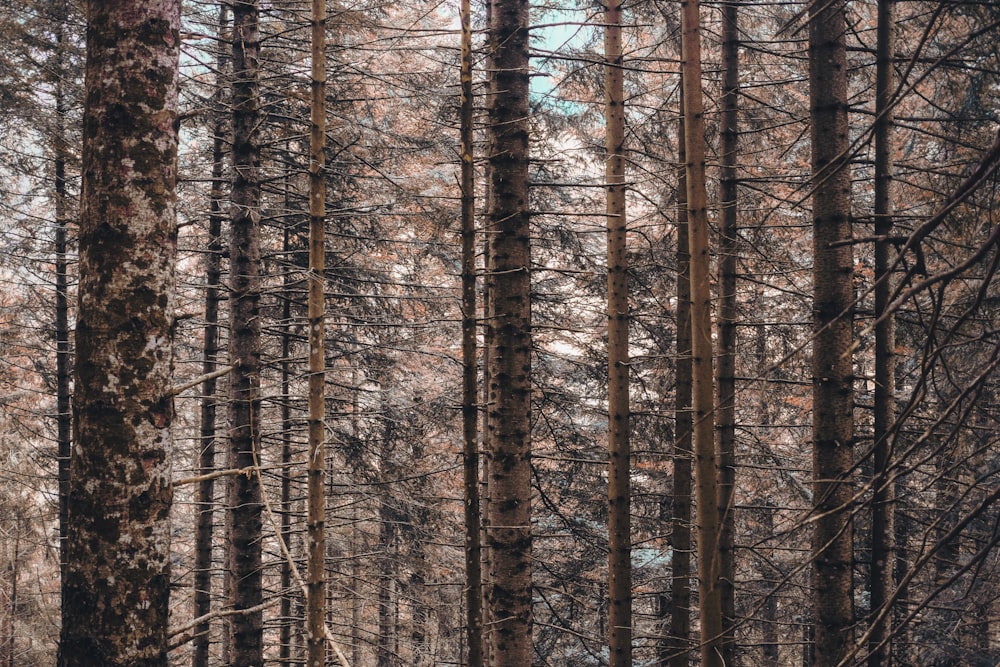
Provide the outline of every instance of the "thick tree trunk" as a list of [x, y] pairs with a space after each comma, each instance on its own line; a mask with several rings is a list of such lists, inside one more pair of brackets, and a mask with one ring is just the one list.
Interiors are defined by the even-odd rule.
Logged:
[[465, 615], [468, 667], [483, 667], [483, 606], [480, 483], [478, 384], [476, 329], [477, 324], [474, 133], [474, 113], [471, 8], [470, 0], [460, 0], [461, 40], [461, 64], [460, 69], [461, 91], [460, 123], [461, 161], [462, 319], [462, 349], [463, 371], [462, 396], [465, 569]]
[[[260, 264], [259, 218], [260, 214], [259, 138], [259, 13], [256, 0], [233, 2], [232, 66], [233, 70], [232, 111], [233, 159], [230, 260], [230, 359], [234, 367], [231, 375], [229, 413], [230, 443], [230, 468], [251, 468], [259, 465], [260, 447]], [[237, 610], [256, 609], [262, 604], [261, 540], [262, 528], [261, 491], [257, 474], [229, 477], [229, 537], [228, 552], [232, 607]], [[263, 660], [263, 610], [257, 609], [231, 617], [231, 665], [235, 667], [260, 667]]]
[[605, 77], [607, 257], [608, 400], [608, 440], [609, 468], [608, 472], [609, 600], [609, 654], [611, 667], [630, 667], [632, 662], [632, 616], [630, 438], [629, 375], [629, 318], [626, 241], [627, 234], [625, 168], [624, 76], [621, 29], [622, 12], [620, 0], [610, 0], [605, 9]]
[[852, 251], [850, 222], [850, 170], [845, 158], [849, 148], [848, 123], [845, 1], [837, 0], [810, 8], [809, 37], [810, 90], [813, 186], [814, 284], [813, 397], [813, 437], [814, 515], [813, 549], [815, 584], [815, 665], [835, 667], [853, 648], [852, 561], [853, 553], [849, 503], [852, 493], [850, 475], [853, 459], [853, 364], [850, 352], [852, 343]]
[[530, 439], [531, 408], [530, 253], [528, 167], [528, 7], [528, 0], [499, 0], [494, 3], [490, 39], [495, 80], [489, 103], [491, 202], [489, 228], [491, 272], [490, 314], [493, 325], [490, 350], [489, 399], [487, 410], [489, 441], [489, 508], [487, 546], [491, 556], [487, 598], [491, 627], [491, 664], [497, 667], [521, 667], [532, 664], [532, 623]]
[[682, 4], [682, 48], [689, 241], [690, 250], [693, 439], [695, 470], [700, 621], [701, 625], [701, 664], [705, 667], [722, 667], [722, 615], [719, 582], [720, 571], [718, 493], [718, 460], [716, 455], [710, 279], [710, 251], [708, 237], [707, 194], [705, 168], [706, 156], [702, 94], [699, 5], [698, 0], [685, 0]]
[[[203, 347], [203, 372], [207, 375], [215, 372], [218, 363], [220, 330], [219, 321], [220, 288], [222, 263], [222, 236], [226, 129], [227, 125], [223, 118], [221, 99], [227, 59], [221, 49], [218, 61], [217, 94], [220, 108], [216, 110], [213, 144], [212, 187], [210, 195], [209, 236], [206, 263], [205, 329]], [[214, 479], [206, 478], [198, 484], [195, 501], [197, 514], [195, 531], [194, 616], [199, 619], [211, 611], [215, 486]], [[200, 447], [198, 467], [200, 475], [205, 476], [214, 470], [215, 464], [217, 408], [217, 378], [211, 377], [203, 383], [200, 411]], [[192, 649], [192, 667], [208, 667], [211, 624], [207, 621], [196, 627]], [[221, 4], [219, 12], [219, 35], [224, 34], [227, 20], [227, 8]]]
[[[895, 359], [894, 318], [885, 315], [891, 288], [889, 281], [890, 245], [888, 241], [875, 241], [874, 283], [875, 318], [886, 317], [875, 328], [874, 460], [872, 482], [872, 536], [870, 581], [871, 621], [868, 667], [885, 667], [891, 663], [892, 615], [884, 608], [889, 602], [892, 591], [894, 562], [895, 508], [894, 486], [889, 476], [890, 453], [892, 449], [890, 426], [894, 418]], [[877, 239], [886, 237], [891, 233], [893, 212], [892, 195], [892, 130], [893, 120], [889, 104], [893, 91], [893, 0], [881, 0], [878, 4], [876, 64], [875, 170], [874, 232]]]
[[737, 307], [736, 296], [738, 237], [737, 177], [739, 66], [739, 37], [737, 4], [727, 1], [722, 7], [723, 86], [720, 159], [721, 163], [720, 186], [721, 209], [719, 239], [718, 294], [718, 311], [717, 424], [719, 444], [719, 510], [720, 532], [719, 545], [720, 575], [719, 580], [723, 627], [722, 660], [728, 666], [735, 666], [735, 587], [736, 565], [734, 547], [735, 539], [735, 516], [734, 497], [736, 462], [736, 416], [735, 375]]
[[[677, 266], [676, 289], [677, 300], [676, 321], [676, 354], [674, 415], [675, 431], [672, 457], [673, 467], [673, 483], [671, 529], [672, 561], [671, 616], [669, 636], [665, 646], [666, 655], [661, 658], [662, 667], [687, 667], [690, 662], [691, 573], [692, 535], [691, 537], [693, 464], [692, 436], [693, 421], [691, 409], [692, 389], [691, 332], [690, 301], [691, 297], [689, 236], [688, 231], [686, 150], [684, 145], [685, 127], [683, 112], [678, 122], [677, 246], [676, 255]], [[680, 105], [683, 110], [684, 101], [682, 85]]]
[[325, 319], [325, 211], [326, 53], [326, 0], [312, 0], [311, 65], [311, 118], [309, 184], [309, 273], [308, 288], [309, 352], [308, 411], [307, 554], [307, 666], [324, 667], [326, 647], [325, 624], [326, 596], [325, 561], [325, 498], [324, 485], [325, 449], [325, 347], [324, 343]]
[[73, 447], [69, 491], [63, 619], [58, 663], [61, 667], [94, 666], [165, 667], [168, 617], [171, 485], [172, 351], [176, 225], [177, 88], [180, 39], [180, 1], [135, 0], [87, 4], [87, 91], [84, 121], [83, 184], [80, 230], [80, 278], [77, 316]]

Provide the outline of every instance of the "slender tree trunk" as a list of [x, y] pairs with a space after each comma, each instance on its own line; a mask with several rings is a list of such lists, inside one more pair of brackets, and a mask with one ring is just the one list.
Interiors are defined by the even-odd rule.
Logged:
[[66, 171], [69, 149], [66, 133], [66, 102], [63, 81], [65, 65], [65, 25], [68, 19], [67, 2], [56, 2], [56, 62], [55, 111], [56, 135], [54, 139], [55, 239], [55, 300], [57, 443], [59, 496], [59, 532], [61, 581], [65, 581], [65, 560], [68, 517], [69, 476], [72, 436], [71, 393], [71, 358], [69, 317], [68, 240], [69, 214]]
[[325, 268], [325, 211], [326, 53], [326, 0], [312, 0], [311, 67], [311, 115], [309, 185], [309, 211], [310, 217], [309, 240], [308, 317], [309, 321], [308, 443], [307, 534], [308, 549], [307, 578], [307, 664], [311, 667], [323, 667], [325, 660], [325, 520], [324, 468], [325, 464], [325, 348], [324, 344], [325, 294], [324, 284]]
[[[217, 109], [213, 133], [212, 189], [210, 195], [209, 236], [206, 263], [205, 329], [203, 347], [203, 372], [207, 375], [215, 372], [218, 363], [220, 330], [219, 321], [219, 310], [222, 261], [222, 236], [226, 130], [226, 125], [221, 109]], [[215, 484], [213, 479], [205, 478], [199, 483], [196, 493], [197, 520], [195, 530], [194, 607], [194, 618], [204, 617], [211, 612]], [[200, 432], [199, 475], [206, 476], [214, 470], [215, 462], [217, 418], [217, 379], [211, 378], [204, 382], [200, 410]], [[192, 649], [192, 667], [208, 667], [211, 624], [207, 621], [196, 627]], [[217, 93], [220, 108], [227, 59], [220, 49], [217, 65]], [[219, 34], [223, 36], [228, 18], [226, 5], [219, 5]]]
[[491, 664], [497, 667], [523, 667], [532, 663], [532, 601], [530, 499], [531, 408], [530, 251], [528, 160], [529, 75], [528, 54], [528, 0], [496, 0], [489, 33], [496, 82], [489, 101], [491, 200], [489, 237], [492, 280], [490, 302], [493, 330], [490, 353], [490, 400], [487, 406], [489, 441], [489, 508], [487, 546], [491, 555], [487, 599], [491, 629]]
[[465, 553], [465, 615], [468, 657], [467, 667], [483, 667], [482, 570], [480, 484], [479, 472], [478, 385], [476, 333], [477, 304], [475, 207], [474, 120], [471, 8], [470, 0], [460, 0], [461, 38], [461, 106], [460, 110], [461, 174], [462, 306], [462, 339], [463, 373], [462, 395]]
[[166, 667], [170, 578], [171, 426], [174, 414], [172, 393], [172, 344], [176, 242], [177, 85], [180, 42], [180, 2], [175, 0], [87, 3], [86, 107], [84, 112], [83, 185], [80, 230], [80, 277], [77, 315], [73, 443], [68, 508], [63, 619], [58, 664], [62, 667]]
[[845, 0], [834, 0], [810, 7], [809, 38], [810, 98], [812, 121], [813, 217], [814, 246], [813, 435], [814, 513], [813, 551], [815, 583], [815, 663], [818, 667], [835, 666], [853, 649], [852, 562], [853, 552], [849, 502], [852, 494], [850, 475], [853, 459], [853, 394], [852, 331], [853, 267], [850, 240], [850, 170], [845, 158], [849, 148], [848, 125]]
[[[260, 449], [260, 250], [259, 227], [260, 210], [259, 141], [259, 12], [256, 0], [233, 2], [232, 66], [233, 70], [232, 114], [232, 152], [233, 168], [230, 258], [230, 357], [234, 369], [231, 375], [229, 413], [231, 468], [249, 468], [259, 465]], [[262, 516], [261, 493], [258, 476], [250, 474], [229, 477], [229, 570], [231, 574], [231, 603], [235, 610], [257, 609], [262, 604]], [[231, 666], [236, 667], [260, 667], [263, 660], [263, 611], [258, 609], [233, 616], [231, 622]]]
[[736, 565], [734, 548], [735, 526], [734, 495], [736, 463], [736, 416], [735, 373], [737, 308], [736, 295], [738, 236], [737, 174], [739, 69], [739, 36], [737, 3], [727, 2], [722, 5], [723, 88], [721, 130], [721, 167], [720, 190], [721, 208], [719, 237], [718, 296], [718, 354], [717, 385], [718, 399], [717, 422], [719, 445], [719, 514], [720, 528], [719, 549], [720, 571], [719, 585], [721, 598], [723, 631], [722, 658], [725, 665], [735, 667], [735, 587]]
[[609, 597], [609, 653], [611, 667], [630, 667], [632, 663], [631, 521], [629, 367], [628, 329], [629, 323], [626, 240], [627, 234], [625, 168], [624, 78], [621, 27], [621, 0], [610, 0], [605, 9], [605, 78], [607, 250], [608, 403], [609, 422], [608, 437], [609, 467], [608, 473]]
[[[875, 318], [885, 318], [875, 327], [874, 461], [873, 471], [871, 572], [870, 577], [872, 627], [869, 642], [868, 667], [885, 667], [891, 663], [892, 616], [884, 610], [891, 596], [894, 564], [895, 503], [893, 483], [889, 477], [890, 454], [892, 450], [890, 426], [894, 418], [895, 359], [894, 320], [885, 314], [889, 299], [890, 245], [888, 241], [875, 241]], [[875, 178], [874, 232], [877, 238], [888, 237], [892, 228], [892, 117], [889, 104], [893, 90], [893, 0], [880, 0], [878, 7], [876, 65]]]
[[[293, 297], [293, 285], [296, 279], [289, 273], [283, 277], [281, 353], [281, 463], [283, 467], [281, 482], [281, 532], [282, 538], [291, 551], [293, 500], [292, 490], [293, 430], [291, 395], [292, 365], [292, 336], [293, 330], [291, 305]], [[280, 574], [281, 598], [278, 614], [282, 620], [279, 635], [279, 662], [283, 665], [291, 665], [293, 652], [292, 647], [293, 623], [292, 616], [293, 584], [291, 564], [283, 559]], [[286, 226], [283, 233], [283, 252], [286, 257], [292, 257], [292, 227]], [[290, 189], [291, 174], [287, 174], [285, 185], [285, 210], [291, 210]]]
[[703, 667], [722, 667], [722, 617], [719, 577], [720, 571], [718, 493], [718, 467], [714, 431], [715, 421], [713, 375], [709, 245], [708, 232], [704, 126], [701, 70], [699, 0], [685, 0], [682, 4], [682, 47], [689, 239], [691, 296], [693, 445], [695, 458], [699, 592], [699, 607], [701, 627], [701, 658]]
[[[691, 533], [693, 464], [691, 401], [692, 397], [690, 252], [688, 228], [686, 151], [684, 142], [685, 128], [683, 112], [678, 122], [677, 248], [676, 252], [677, 278], [675, 401], [674, 411], [675, 437], [672, 458], [674, 472], [671, 527], [672, 562], [671, 617], [669, 638], [666, 644], [667, 654], [661, 661], [663, 667], [686, 667], [690, 662], [691, 574], [692, 537]], [[680, 105], [683, 110], [684, 101], [682, 84]]]

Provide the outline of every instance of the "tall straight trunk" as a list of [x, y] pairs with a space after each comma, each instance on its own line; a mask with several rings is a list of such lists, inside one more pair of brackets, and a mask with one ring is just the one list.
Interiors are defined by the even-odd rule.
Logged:
[[[669, 636], [665, 646], [667, 655], [661, 658], [661, 666], [686, 667], [690, 662], [691, 572], [692, 538], [691, 534], [693, 462], [692, 437], [693, 422], [691, 409], [692, 391], [691, 334], [690, 301], [691, 297], [689, 236], [688, 231], [686, 151], [684, 142], [685, 128], [683, 112], [678, 121], [677, 249], [676, 254], [677, 267], [676, 288], [677, 303], [676, 318], [676, 354], [674, 414], [675, 432], [672, 457], [673, 469], [673, 486], [671, 527], [672, 561], [671, 616]], [[683, 109], [684, 101], [682, 84], [680, 105]]]
[[[260, 257], [259, 225], [261, 188], [259, 172], [259, 10], [256, 0], [233, 2], [232, 57], [232, 170], [230, 268], [230, 360], [234, 367], [230, 382], [229, 424], [230, 432], [230, 468], [253, 468], [259, 464], [260, 450]], [[234, 667], [259, 667], [263, 660], [263, 636], [261, 549], [262, 521], [261, 489], [256, 473], [229, 477], [229, 571], [231, 575], [231, 605], [236, 610], [248, 610], [232, 617], [230, 664]]]
[[68, 255], [69, 250], [68, 235], [69, 219], [66, 169], [69, 156], [69, 149], [65, 119], [67, 103], [63, 82], [65, 63], [65, 25], [68, 19], [68, 10], [66, 1], [55, 2], [56, 39], [55, 132], [53, 146], [54, 168], [55, 252], [55, 318], [56, 356], [56, 407], [59, 502], [59, 531], [61, 580], [65, 578], [65, 545], [68, 528], [69, 473], [72, 441], [71, 386], [72, 363], [70, 343], [68, 279], [69, 268]]
[[491, 556], [487, 598], [491, 627], [491, 664], [497, 667], [521, 667], [532, 664], [532, 621], [530, 440], [531, 406], [530, 253], [528, 159], [529, 75], [528, 52], [528, 0], [496, 0], [489, 32], [495, 83], [489, 101], [491, 203], [488, 228], [491, 268], [490, 318], [493, 324], [489, 361], [491, 365], [487, 411], [489, 439], [489, 506], [487, 546]]
[[324, 424], [325, 410], [325, 348], [324, 344], [325, 294], [324, 284], [325, 268], [325, 143], [326, 121], [325, 103], [326, 91], [326, 0], [312, 0], [311, 63], [311, 114], [309, 184], [309, 262], [308, 301], [309, 339], [307, 529], [307, 666], [324, 667], [326, 641], [325, 632], [325, 497], [324, 488], [325, 442]]
[[699, 611], [701, 630], [701, 664], [705, 667], [722, 667], [722, 614], [719, 584], [720, 564], [719, 546], [718, 473], [714, 428], [715, 424], [710, 279], [710, 255], [707, 210], [705, 127], [703, 114], [699, 6], [698, 0], [685, 0], [682, 4], [682, 55], [686, 154], [691, 296], [693, 446], [695, 459], [695, 474], [699, 592]]
[[738, 138], [739, 51], [738, 10], [734, 1], [722, 4], [723, 85], [720, 158], [721, 162], [720, 187], [721, 208], [719, 238], [718, 295], [718, 318], [717, 417], [719, 461], [719, 515], [720, 527], [719, 550], [720, 570], [719, 585], [721, 598], [723, 631], [722, 658], [725, 665], [735, 665], [735, 585], [736, 567], [734, 547], [735, 519], [734, 496], [736, 461], [736, 414], [735, 375], [737, 306], [736, 295], [738, 238], [737, 172]]
[[853, 462], [853, 364], [850, 352], [852, 343], [852, 253], [850, 220], [850, 169], [845, 157], [849, 149], [848, 121], [845, 0], [836, 0], [810, 7], [809, 36], [809, 66], [813, 186], [814, 301], [813, 306], [813, 484], [815, 524], [813, 534], [815, 643], [814, 664], [821, 667], [837, 665], [853, 649], [852, 562], [853, 552], [850, 507], [852, 492], [850, 473]]
[[[871, 626], [868, 667], [885, 667], [891, 663], [892, 616], [885, 610], [892, 593], [894, 563], [895, 503], [893, 482], [889, 477], [890, 454], [892, 449], [890, 426], [894, 417], [895, 360], [894, 319], [885, 314], [889, 299], [890, 243], [886, 240], [876, 240], [874, 274], [875, 318], [885, 318], [875, 326], [874, 456], [873, 469], [871, 570], [870, 575]], [[889, 105], [893, 87], [893, 0], [879, 0], [877, 14], [875, 156], [875, 174], [874, 231], [877, 239], [886, 237], [891, 233], [893, 212], [892, 195], [892, 118]]]
[[63, 613], [58, 662], [61, 667], [109, 666], [166, 667], [168, 606], [170, 586], [171, 428], [174, 414], [172, 388], [172, 342], [177, 234], [176, 223], [177, 95], [180, 40], [180, 0], [87, 3], [87, 53], [82, 172], [83, 182], [79, 235], [80, 275], [77, 316], [73, 443], [69, 489]]
[[[293, 328], [292, 315], [293, 286], [296, 280], [289, 272], [283, 277], [281, 351], [281, 462], [282, 466], [281, 489], [281, 536], [287, 546], [291, 549], [293, 503], [291, 466], [294, 454], [292, 407], [291, 401], [292, 363], [291, 357]], [[279, 605], [279, 615], [282, 620], [279, 635], [279, 662], [283, 665], [292, 664], [293, 649], [292, 644], [293, 629], [292, 612], [293, 593], [291, 564], [282, 559], [280, 575], [281, 597]], [[283, 253], [285, 257], [292, 257], [292, 226], [286, 226], [283, 232]], [[290, 191], [291, 174], [287, 174], [285, 184], [285, 210], [291, 210]]]
[[[222, 259], [222, 238], [226, 129], [227, 125], [221, 110], [222, 94], [227, 58], [221, 49], [217, 61], [217, 95], [219, 104], [215, 114], [213, 145], [212, 186], [210, 200], [208, 252], [206, 262], [205, 328], [203, 346], [203, 373], [208, 377], [203, 384], [200, 411], [200, 447], [198, 467], [202, 480], [198, 485], [195, 499], [197, 514], [195, 530], [194, 611], [195, 619], [205, 616], [211, 612], [215, 485], [214, 480], [208, 476], [215, 468], [217, 416], [217, 379], [211, 376], [218, 364], [220, 328], [219, 323], [219, 312]], [[196, 628], [192, 648], [192, 667], [208, 667], [211, 625], [206, 620]], [[226, 5], [219, 5], [219, 35], [224, 35], [228, 15]]]
[[630, 667], [632, 662], [632, 577], [631, 568], [629, 352], [628, 343], [629, 318], [626, 241], [627, 233], [625, 167], [624, 75], [621, 28], [622, 12], [620, 0], [609, 0], [605, 10], [605, 76], [607, 261], [608, 397], [608, 497], [609, 575], [608, 585], [609, 609], [609, 654], [611, 667]]
[[465, 569], [465, 615], [468, 667], [483, 667], [482, 569], [479, 442], [477, 386], [478, 379], [476, 333], [477, 317], [476, 278], [475, 181], [474, 148], [474, 112], [471, 15], [471, 0], [460, 0], [461, 39], [461, 62], [460, 69], [461, 91], [460, 121], [461, 165], [462, 315], [462, 351], [463, 371], [462, 394]]

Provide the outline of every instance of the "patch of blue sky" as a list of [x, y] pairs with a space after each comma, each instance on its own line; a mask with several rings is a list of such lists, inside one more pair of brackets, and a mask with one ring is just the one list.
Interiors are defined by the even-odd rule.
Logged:
[[594, 38], [593, 12], [576, 7], [535, 6], [532, 10], [532, 50], [534, 54], [532, 61], [531, 95], [534, 102], [560, 102], [557, 98], [557, 89], [563, 77], [563, 63], [562, 58], [575, 51], [581, 50]]

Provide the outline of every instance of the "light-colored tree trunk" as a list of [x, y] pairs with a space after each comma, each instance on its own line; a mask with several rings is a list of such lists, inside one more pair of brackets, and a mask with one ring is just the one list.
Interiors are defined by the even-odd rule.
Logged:
[[528, 0], [496, 0], [489, 30], [494, 86], [489, 99], [489, 141], [490, 198], [489, 229], [491, 285], [489, 307], [492, 326], [487, 414], [489, 449], [489, 510], [486, 546], [491, 554], [487, 598], [491, 628], [490, 660], [493, 667], [523, 667], [532, 663], [532, 608], [530, 432], [531, 405], [530, 254], [528, 161], [529, 75], [528, 52]]
[[608, 617], [610, 666], [615, 667], [630, 667], [632, 663], [631, 482], [630, 450], [628, 261], [626, 251], [627, 225], [626, 210], [624, 77], [621, 27], [622, 11], [620, 0], [610, 0], [605, 7], [605, 78], [607, 257], [608, 401], [608, 532], [609, 542]]
[[325, 320], [325, 172], [326, 94], [326, 0], [311, 0], [311, 113], [309, 181], [309, 220], [308, 338], [309, 344], [308, 419], [307, 538], [307, 617], [306, 621], [307, 663], [308, 667], [324, 667], [326, 652], [325, 619], [326, 604], [325, 549], [325, 491], [324, 487], [325, 453], [325, 346], [324, 342]]
[[691, 296], [693, 446], [695, 479], [701, 644], [701, 664], [705, 667], [722, 667], [722, 615], [719, 582], [720, 567], [718, 493], [718, 459], [716, 454], [710, 278], [710, 254], [707, 209], [705, 126], [703, 112], [699, 4], [698, 0], [685, 0], [682, 4], [682, 56], [686, 154]]
[[852, 560], [853, 548], [850, 508], [852, 489], [850, 473], [853, 462], [853, 389], [852, 334], [853, 266], [850, 219], [850, 172], [846, 158], [849, 148], [848, 122], [845, 0], [834, 1], [810, 6], [809, 35], [809, 65], [813, 187], [814, 300], [813, 305], [813, 469], [814, 521], [813, 538], [815, 658], [816, 667], [835, 667], [853, 650]]
[[73, 447], [71, 452], [63, 618], [58, 663], [61, 667], [165, 667], [170, 580], [171, 426], [174, 415], [172, 391], [172, 347], [176, 229], [177, 88], [180, 41], [180, 0], [121, 0], [87, 4], [87, 99], [84, 113], [83, 184], [79, 237], [80, 277], [77, 315]]
[[[260, 357], [261, 353], [260, 288], [260, 243], [259, 232], [261, 191], [259, 169], [259, 10], [256, 0], [233, 2], [232, 55], [232, 169], [230, 267], [230, 360], [234, 368], [230, 377], [229, 425], [230, 431], [230, 468], [250, 468], [260, 464]], [[230, 664], [234, 667], [260, 667], [263, 661], [262, 560], [262, 499], [258, 476], [251, 474], [229, 477], [228, 555], [231, 584], [230, 596], [233, 609], [248, 611], [231, 617]]]

